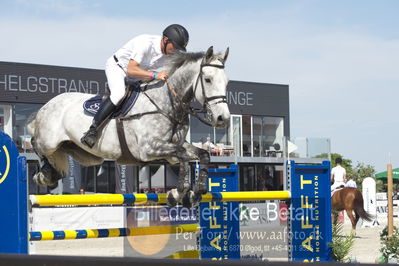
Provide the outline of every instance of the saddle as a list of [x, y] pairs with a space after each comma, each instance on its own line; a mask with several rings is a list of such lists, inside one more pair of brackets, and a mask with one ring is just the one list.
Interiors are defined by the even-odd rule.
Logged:
[[[116, 118], [121, 116], [125, 116], [134, 105], [138, 97], [141, 90], [141, 81], [136, 81], [129, 77], [125, 77], [125, 85], [127, 89], [125, 94], [121, 102], [115, 111], [111, 114], [110, 118]], [[93, 116], [97, 113], [101, 103], [105, 98], [109, 97], [109, 93], [104, 95], [97, 95], [85, 101], [83, 105], [83, 108], [86, 114]], [[145, 90], [145, 86], [144, 88], [143, 90]]]
[[[129, 77], [125, 77], [126, 92], [119, 106], [110, 116], [105, 122], [102, 126], [106, 124], [109, 119], [116, 119], [116, 123], [117, 131], [118, 136], [121, 147], [121, 157], [116, 161], [121, 164], [133, 163], [137, 165], [144, 165], [145, 163], [138, 160], [134, 158], [129, 149], [127, 143], [124, 128], [123, 122], [122, 118], [127, 115], [127, 114], [134, 105], [141, 91], [145, 91], [148, 85], [142, 86], [140, 81], [136, 81]], [[101, 103], [106, 97], [110, 96], [106, 94], [104, 95], [97, 95], [85, 101], [83, 105], [83, 108], [86, 114], [93, 116], [97, 113]]]
[[346, 187], [343, 185], [340, 186], [331, 191], [331, 197], [338, 191], [343, 189], [344, 188]]

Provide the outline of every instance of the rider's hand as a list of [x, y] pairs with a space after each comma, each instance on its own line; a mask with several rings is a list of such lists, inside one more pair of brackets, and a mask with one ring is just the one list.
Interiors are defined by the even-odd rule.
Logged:
[[166, 81], [168, 77], [168, 72], [164, 71], [160, 71], [156, 76], [156, 80], [161, 80]]

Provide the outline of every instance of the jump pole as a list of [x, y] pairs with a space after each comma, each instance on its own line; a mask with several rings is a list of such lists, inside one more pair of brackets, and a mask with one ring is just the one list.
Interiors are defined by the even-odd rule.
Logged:
[[[212, 213], [210, 217], [201, 211], [200, 218], [201, 233], [205, 234], [210, 231], [219, 232], [214, 239], [200, 243], [200, 251], [206, 247], [207, 252], [201, 252], [201, 257], [211, 259], [240, 259], [239, 250], [233, 254], [221, 253], [220, 241], [225, 230], [229, 228], [238, 235], [239, 229], [239, 219], [228, 221], [230, 224], [222, 224], [227, 220], [222, 217], [226, 214], [225, 209], [228, 204], [233, 204], [231, 209], [238, 208], [238, 201], [278, 199], [291, 201], [288, 226], [290, 231], [289, 248], [289, 256], [291, 261], [331, 261], [331, 255], [328, 243], [331, 242], [331, 206], [329, 185], [330, 165], [327, 161], [320, 165], [302, 165], [290, 160], [287, 164], [287, 177], [291, 193], [286, 191], [274, 192], [238, 192], [238, 166], [233, 164], [231, 168], [223, 169], [209, 169], [209, 178], [208, 188], [210, 193], [204, 195], [202, 204], [207, 204], [208, 208], [220, 210], [219, 214]], [[4, 219], [0, 231], [0, 253], [11, 253], [28, 254], [28, 220], [27, 209], [28, 202], [26, 172], [26, 159], [19, 156], [17, 147], [6, 134], [0, 131], [0, 210]], [[164, 195], [152, 194], [135, 194], [133, 203], [141, 203], [154, 201], [156, 195], [159, 203], [165, 201]], [[122, 194], [109, 197], [105, 200], [103, 195], [98, 195], [99, 200], [96, 204], [124, 204], [126, 196]], [[66, 198], [59, 198], [59, 205], [74, 205], [80, 201], [86, 205], [93, 205], [80, 196], [73, 198], [68, 202], [61, 202]], [[47, 196], [36, 196], [30, 199], [34, 205], [41, 205], [50, 204]], [[239, 245], [239, 239], [232, 238], [223, 243], [229, 245]], [[107, 229], [111, 235], [124, 228], [117, 229]], [[213, 252], [209, 251], [210, 246], [214, 248]], [[63, 196], [48, 196], [49, 197], [65, 197]], [[90, 232], [94, 237], [96, 232]], [[72, 235], [78, 233], [67, 232]], [[129, 196], [130, 202], [133, 196]], [[55, 233], [46, 232], [50, 235]]]
[[72, 230], [48, 231], [43, 231], [29, 232], [29, 241], [57, 240], [76, 239], [101, 238], [119, 237], [136, 236], [152, 235], [167, 234], [177, 234], [195, 232], [199, 231], [198, 224], [183, 224], [179, 225], [162, 226], [140, 227], [117, 228], [105, 229], [94, 229]]
[[[32, 206], [38, 206], [43, 207], [69, 205], [89, 206], [92, 205], [127, 205], [151, 203], [158, 203], [163, 204], [167, 203], [166, 193], [135, 193], [133, 194], [104, 194], [82, 195], [30, 195], [29, 199]], [[267, 200], [289, 200], [292, 194], [288, 191], [252, 191], [250, 192], [218, 192], [208, 193], [202, 196], [201, 202], [225, 202]]]

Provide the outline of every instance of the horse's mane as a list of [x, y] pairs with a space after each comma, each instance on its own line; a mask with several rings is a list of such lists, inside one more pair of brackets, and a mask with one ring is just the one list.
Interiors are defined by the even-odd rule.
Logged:
[[185, 64], [188, 63], [197, 61], [203, 57], [204, 57], [205, 53], [203, 52], [198, 52], [188, 53], [178, 52], [173, 55], [172, 61], [169, 72], [171, 76], [178, 68], [179, 68]]

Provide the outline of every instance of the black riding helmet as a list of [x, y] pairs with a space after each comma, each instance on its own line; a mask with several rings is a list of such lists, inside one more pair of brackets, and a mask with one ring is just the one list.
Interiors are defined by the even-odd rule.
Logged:
[[182, 26], [178, 24], [173, 24], [169, 26], [163, 31], [163, 36], [164, 36], [168, 37], [168, 41], [165, 45], [169, 42], [172, 42], [177, 50], [179, 50], [186, 51], [186, 47], [189, 40], [189, 35], [187, 30]]

